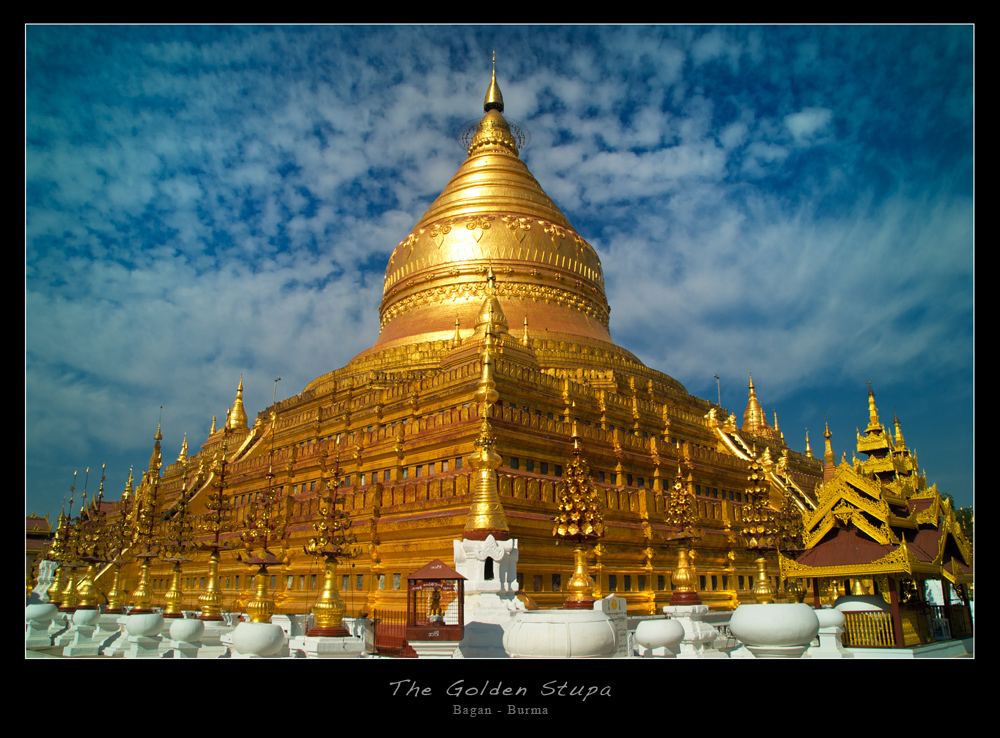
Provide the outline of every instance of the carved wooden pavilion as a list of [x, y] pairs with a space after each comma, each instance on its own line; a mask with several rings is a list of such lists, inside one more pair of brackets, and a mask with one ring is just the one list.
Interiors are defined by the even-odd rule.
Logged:
[[[949, 623], [952, 636], [972, 636], [969, 586], [973, 583], [971, 550], [948, 499], [942, 497], [935, 485], [929, 486], [901, 433], [898, 417], [894, 418], [895, 438], [879, 420], [873, 392], [869, 389], [869, 422], [864, 434], [857, 433], [857, 453], [867, 457], [833, 467], [828, 457], [827, 480], [817, 490], [817, 504], [804, 521], [804, 551], [796, 557], [781, 556], [782, 576], [812, 579], [814, 596], [825, 586], [840, 584], [845, 592], [859, 591], [849, 583], [855, 582], [866, 595], [873, 586], [890, 611], [892, 632], [873, 645], [904, 647], [934, 640], [930, 624], [934, 614], [923, 600], [924, 580], [941, 580], [945, 595], [942, 615]], [[965, 603], [954, 607], [948, 594], [953, 585]]]

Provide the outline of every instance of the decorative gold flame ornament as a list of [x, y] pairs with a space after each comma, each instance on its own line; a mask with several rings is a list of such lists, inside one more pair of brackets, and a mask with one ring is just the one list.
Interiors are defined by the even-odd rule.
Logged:
[[695, 520], [694, 499], [685, 484], [680, 466], [678, 468], [674, 483], [665, 494], [665, 520], [677, 533], [677, 537], [673, 539], [677, 542], [678, 562], [671, 576], [672, 591], [670, 605], [675, 606], [700, 605], [702, 603], [695, 586], [695, 576], [691, 566], [691, 558], [694, 554], [690, 549], [689, 541], [696, 536], [692, 530]]
[[763, 465], [758, 459], [754, 448], [754, 457], [750, 467], [746, 492], [749, 502], [744, 508], [742, 539], [745, 547], [749, 550], [757, 552], [756, 564], [757, 571], [753, 592], [756, 602], [762, 604], [774, 602], [776, 594], [767, 572], [767, 564], [765, 552], [776, 547], [780, 530], [777, 511], [768, 504], [768, 484]]
[[[107, 595], [108, 599], [108, 605], [104, 612], [108, 614], [123, 614], [122, 606], [124, 598], [124, 594], [121, 588], [122, 582], [121, 570], [125, 562], [123, 557], [130, 540], [130, 535], [126, 525], [112, 524], [105, 518], [103, 527], [104, 545], [106, 560], [112, 567], [113, 577], [111, 588]], [[121, 517], [122, 522], [128, 520], [133, 502], [132, 492], [133, 484], [133, 474], [130, 468], [129, 478], [120, 503]]]
[[223, 600], [218, 583], [221, 551], [228, 548], [223, 539], [224, 535], [233, 531], [232, 505], [226, 491], [227, 449], [229, 429], [224, 427], [220, 453], [213, 468], [213, 481], [205, 505], [207, 513], [201, 518], [200, 531], [209, 534], [209, 541], [198, 544], [200, 549], [209, 552], [209, 573], [205, 589], [198, 599], [200, 610], [199, 619], [205, 621], [222, 621], [221, 613]]
[[77, 587], [78, 600], [77, 609], [97, 609], [98, 592], [95, 583], [95, 564], [107, 562], [104, 537], [105, 517], [102, 507], [106, 465], [102, 465], [102, 475], [98, 492], [90, 506], [86, 505], [86, 490], [83, 496], [84, 498], [77, 527], [78, 531], [76, 543], [77, 555], [80, 561], [85, 564], [83, 579]]
[[317, 535], [309, 539], [303, 548], [306, 555], [324, 558], [324, 577], [321, 592], [312, 608], [315, 624], [307, 631], [307, 636], [346, 637], [351, 633], [341, 624], [347, 607], [339, 596], [337, 585], [337, 573], [339, 560], [343, 558], [351, 559], [359, 555], [359, 551], [351, 546], [356, 542], [356, 536], [347, 532], [351, 525], [348, 514], [338, 508], [344, 499], [337, 496], [343, 475], [338, 458], [332, 475], [319, 499], [320, 503], [319, 511], [321, 519], [313, 524]]
[[[57, 563], [58, 567], [52, 583], [47, 593], [50, 601], [58, 606], [61, 612], [67, 612], [63, 608], [63, 593], [66, 589], [70, 546], [72, 535], [71, 529], [72, 525], [71, 519], [66, 515], [65, 506], [60, 512], [48, 557]], [[71, 486], [71, 506], [77, 472], [74, 472], [74, 482]]]
[[176, 503], [168, 513], [169, 517], [164, 523], [164, 531], [162, 551], [165, 555], [161, 560], [172, 564], [171, 586], [165, 596], [167, 603], [163, 613], [165, 618], [183, 618], [181, 604], [184, 596], [180, 586], [181, 580], [182, 564], [190, 561], [186, 554], [194, 548], [193, 534], [194, 528], [188, 513], [188, 505], [191, 493], [188, 489], [186, 470], [182, 482], [182, 491]]
[[567, 586], [570, 593], [564, 602], [564, 607], [570, 609], [590, 609], [596, 600], [593, 594], [596, 584], [587, 571], [587, 555], [583, 544], [599, 540], [604, 535], [604, 524], [598, 492], [588, 465], [582, 457], [581, 441], [575, 419], [572, 426], [573, 460], [564, 473], [559, 502], [559, 512], [553, 519], [556, 523], [552, 535], [559, 539], [573, 542], [578, 545], [574, 551], [575, 569]]
[[137, 551], [136, 558], [140, 560], [140, 570], [138, 584], [132, 595], [133, 608], [129, 614], [142, 614], [152, 612], [152, 592], [149, 582], [149, 572], [151, 560], [158, 557], [158, 538], [160, 529], [157, 512], [160, 501], [158, 497], [160, 480], [159, 473], [162, 461], [161, 446], [162, 435], [159, 422], [154, 440], [154, 449], [150, 459], [149, 469], [135, 494], [135, 503], [133, 507], [133, 542]]
[[[246, 521], [246, 527], [240, 534], [248, 555], [246, 564], [259, 567], [255, 579], [255, 594], [247, 605], [247, 613], [252, 623], [269, 623], [275, 609], [275, 604], [267, 589], [268, 567], [282, 564], [282, 558], [269, 549], [270, 544], [279, 543], [283, 552], [287, 526], [287, 517], [281, 505], [281, 490], [275, 488], [273, 466], [273, 445], [274, 419], [272, 415], [272, 447], [265, 487], [254, 495]], [[275, 399], [277, 382], [280, 377], [275, 382]]]
[[282, 511], [278, 509], [279, 495], [269, 485], [268, 489], [258, 492], [251, 504], [247, 520], [248, 527], [241, 534], [248, 555], [245, 561], [248, 565], [257, 567], [255, 578], [255, 593], [247, 605], [247, 613], [252, 623], [269, 623], [275, 609], [275, 604], [268, 591], [268, 568], [282, 564], [282, 559], [267, 548], [270, 544], [284, 541], [286, 521]]

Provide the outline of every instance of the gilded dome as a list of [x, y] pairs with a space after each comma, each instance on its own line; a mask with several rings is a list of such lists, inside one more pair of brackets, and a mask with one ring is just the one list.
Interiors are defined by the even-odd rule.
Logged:
[[[493, 299], [509, 325], [524, 333], [518, 344], [533, 352], [541, 367], [605, 371], [613, 365], [650, 373], [635, 356], [614, 344], [609, 333], [609, 310], [601, 263], [596, 251], [575, 230], [519, 157], [519, 132], [503, 117], [503, 101], [494, 73], [484, 104], [484, 114], [468, 143], [467, 159], [403, 240], [395, 247], [387, 266], [380, 310], [380, 334], [373, 347], [355, 357], [344, 371], [354, 373], [373, 369], [383, 372], [438, 367], [445, 354], [474, 334], [486, 299]], [[681, 390], [679, 382], [656, 372], [659, 379]]]
[[516, 139], [502, 113], [503, 103], [494, 77], [484, 105], [484, 114], [469, 145], [468, 158], [411, 231], [395, 248], [387, 265], [381, 312], [380, 336], [370, 352], [426, 341], [452, 340], [457, 318], [461, 329], [470, 334], [486, 295], [486, 272], [492, 267], [497, 276], [496, 291], [511, 325], [522, 325], [526, 317], [533, 336], [613, 345], [608, 328], [610, 309], [606, 298], [600, 260], [593, 248], [577, 233], [520, 159]]

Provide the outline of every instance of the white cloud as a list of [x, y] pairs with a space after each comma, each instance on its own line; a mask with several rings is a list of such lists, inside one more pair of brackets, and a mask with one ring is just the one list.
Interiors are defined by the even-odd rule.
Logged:
[[832, 112], [829, 108], [812, 107], [785, 116], [784, 120], [797, 144], [811, 143], [824, 134], [829, 127], [832, 120]]

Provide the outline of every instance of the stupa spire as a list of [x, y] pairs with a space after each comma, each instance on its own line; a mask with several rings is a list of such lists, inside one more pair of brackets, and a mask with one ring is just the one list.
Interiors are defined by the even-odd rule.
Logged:
[[248, 421], [243, 404], [243, 388], [242, 375], [241, 373], [234, 403], [228, 415], [226, 423], [227, 427], [232, 430], [241, 429], [246, 429], [248, 426]]
[[463, 535], [463, 539], [484, 540], [491, 535], [497, 540], [506, 540], [511, 537], [497, 486], [496, 472], [502, 460], [495, 450], [496, 440], [489, 420], [493, 406], [499, 398], [493, 375], [493, 324], [489, 323], [486, 328], [485, 340], [481, 352], [483, 371], [474, 397], [478, 403], [482, 420], [479, 438], [475, 441], [475, 450], [466, 458], [469, 465], [476, 470], [474, 481], [474, 494]]
[[502, 114], [504, 107], [502, 95], [496, 80], [496, 54], [493, 50], [492, 65], [492, 79], [484, 100], [484, 112], [488, 112], [491, 110], [496, 110]]

